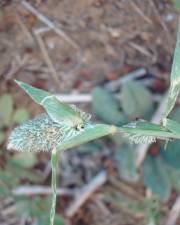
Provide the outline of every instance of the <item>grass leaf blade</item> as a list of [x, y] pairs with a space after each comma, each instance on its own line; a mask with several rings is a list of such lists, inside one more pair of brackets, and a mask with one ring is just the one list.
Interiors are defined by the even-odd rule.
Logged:
[[113, 133], [117, 132], [117, 128], [115, 126], [103, 124], [98, 124], [94, 125], [90, 125], [93, 126], [81, 132], [77, 135], [66, 141], [65, 141], [57, 146], [57, 150], [60, 151], [65, 150], [70, 148], [75, 147], [84, 143], [94, 140], [98, 138], [103, 137], [110, 134], [115, 134]]
[[31, 86], [21, 81], [17, 80], [14, 81], [31, 97], [36, 103], [41, 104], [41, 103], [45, 97], [46, 98], [47, 96], [51, 96], [49, 95], [51, 94], [45, 91]]
[[178, 27], [177, 38], [176, 45], [175, 49], [173, 62], [171, 74], [171, 82], [168, 96], [166, 108], [163, 117], [165, 118], [167, 117], [173, 108], [175, 104], [177, 98], [180, 90], [180, 20], [179, 18]]
[[67, 104], [59, 101], [55, 96], [50, 93], [45, 91], [31, 86], [21, 81], [16, 80], [15, 82], [32, 98], [35, 102], [43, 106], [46, 111], [53, 121], [57, 122], [58, 123], [65, 123], [70, 126], [76, 125], [79, 124], [83, 124], [83, 118], [81, 118], [81, 116], [74, 108]]

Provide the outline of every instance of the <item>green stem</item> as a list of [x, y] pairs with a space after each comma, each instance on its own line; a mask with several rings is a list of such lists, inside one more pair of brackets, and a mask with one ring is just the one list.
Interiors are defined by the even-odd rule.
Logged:
[[57, 187], [56, 182], [57, 167], [58, 163], [58, 155], [56, 147], [55, 149], [53, 149], [51, 157], [51, 161], [52, 173], [51, 183], [52, 191], [52, 202], [50, 216], [50, 225], [54, 225], [54, 221], [56, 209], [56, 185]]

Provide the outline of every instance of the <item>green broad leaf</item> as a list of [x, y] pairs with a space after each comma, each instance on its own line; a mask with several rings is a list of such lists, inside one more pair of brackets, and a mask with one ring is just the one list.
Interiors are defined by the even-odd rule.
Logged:
[[42, 177], [38, 173], [34, 173], [34, 171], [29, 171], [29, 169], [24, 168], [18, 165], [11, 161], [7, 164], [6, 170], [8, 170], [10, 174], [11, 173], [14, 180], [15, 180], [14, 185], [16, 181], [16, 187], [18, 182], [19, 183], [21, 179], [25, 179], [29, 181], [30, 182], [31, 182], [35, 183], [40, 182], [42, 181]]
[[161, 151], [162, 152], [160, 152], [165, 161], [170, 165], [175, 168], [179, 170], [180, 170], [180, 142], [179, 140], [177, 141], [173, 141], [168, 143], [166, 148], [165, 150], [162, 146]]
[[[49, 225], [49, 217], [47, 216], [42, 216], [42, 217], [38, 219], [38, 225]], [[63, 225], [64, 223], [64, 219], [60, 216], [59, 215], [55, 215], [54, 224], [55, 225]]]
[[16, 211], [18, 215], [23, 215], [25, 212], [27, 216], [34, 217], [40, 217], [44, 215], [45, 217], [47, 216], [50, 205], [50, 198], [48, 197], [44, 198], [37, 196], [33, 197], [35, 198], [30, 198], [28, 199], [24, 197], [18, 197], [16, 200]]
[[75, 107], [71, 107], [71, 106], [65, 103], [61, 102], [53, 95], [43, 90], [36, 88], [33, 87], [21, 81], [17, 81], [16, 79], [16, 82], [32, 99], [37, 103], [43, 106], [46, 111], [53, 121], [57, 122], [58, 123], [62, 123], [72, 127], [75, 126], [84, 124], [84, 120], [83, 115], [86, 113], [82, 114], [80, 110], [76, 110]]
[[171, 190], [171, 183], [169, 179], [169, 175], [167, 172], [166, 167], [162, 158], [160, 157], [156, 157], [154, 158], [149, 155], [148, 154], [142, 165], [142, 167], [144, 183], [146, 186], [146, 187], [150, 188], [152, 192], [153, 192], [163, 200], [168, 200], [170, 196]]
[[37, 160], [36, 156], [32, 153], [26, 152], [28, 153], [18, 153], [12, 156], [11, 161], [17, 165], [23, 168], [29, 169], [30, 168], [34, 167], [36, 165], [37, 161]]
[[174, 120], [169, 119], [165, 118], [167, 119], [163, 119], [163, 125], [169, 130], [174, 133], [179, 134], [180, 134], [180, 123], [179, 123]]
[[178, 27], [177, 38], [176, 45], [175, 49], [173, 62], [172, 66], [171, 75], [170, 87], [168, 95], [166, 107], [164, 113], [164, 118], [168, 117], [169, 114], [172, 110], [175, 104], [177, 98], [179, 94], [180, 88], [180, 20], [179, 18]]
[[104, 89], [100, 87], [97, 87], [93, 89], [92, 94], [92, 100], [93, 110], [98, 117], [103, 121], [109, 124], [121, 125], [127, 122], [127, 118], [126, 117], [119, 109], [120, 106], [118, 102], [111, 93]]
[[139, 82], [135, 81], [131, 81], [124, 84], [123, 85], [121, 91], [121, 101], [122, 107], [126, 115], [127, 115], [132, 118], [132, 117], [135, 118], [139, 117], [143, 118], [148, 119], [152, 113], [153, 109], [153, 102], [150, 94], [148, 90], [142, 85]]
[[116, 158], [118, 172], [121, 178], [126, 181], [130, 182], [137, 181], [138, 177], [138, 174], [136, 170], [135, 159], [135, 152], [133, 148], [133, 146], [128, 143], [125, 142], [121, 145], [123, 146], [116, 147], [117, 149], [115, 153], [115, 160]]
[[167, 164], [167, 169], [169, 177], [169, 178], [174, 189], [177, 189], [175, 190], [180, 191], [180, 178], [179, 180], [180, 176], [180, 170], [178, 170], [175, 168]]
[[27, 110], [24, 108], [20, 108], [16, 110], [13, 116], [13, 122], [14, 122], [19, 124], [24, 122], [29, 118], [29, 114]]
[[2, 132], [0, 132], [0, 146], [5, 140], [5, 134]]
[[180, 0], [173, 0], [175, 8], [178, 10], [180, 10]]
[[[50, 197], [40, 197], [36, 196], [32, 198], [20, 197], [19, 196], [16, 200], [16, 211], [18, 215], [23, 216], [24, 214], [30, 218], [34, 219], [34, 217], [37, 221], [37, 225], [49, 225], [49, 215], [50, 204], [51, 200]], [[63, 225], [64, 223], [64, 221], [62, 217], [58, 215], [56, 215], [54, 225]]]
[[5, 126], [6, 126], [10, 125], [11, 121], [12, 114], [13, 108], [13, 103], [12, 96], [9, 94], [5, 94], [0, 97], [0, 127]]
[[0, 192], [0, 197], [5, 198], [5, 197], [9, 197], [10, 195], [10, 190], [9, 192], [8, 187], [4, 186], [4, 188], [1, 183]]

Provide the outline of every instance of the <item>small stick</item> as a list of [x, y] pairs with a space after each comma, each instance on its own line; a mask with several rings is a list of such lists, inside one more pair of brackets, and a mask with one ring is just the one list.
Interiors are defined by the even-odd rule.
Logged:
[[[167, 36], [170, 43], [172, 44], [172, 40], [173, 40], [171, 33], [168, 28], [166, 24], [163, 20], [155, 4], [153, 0], [149, 0], [150, 5], [152, 6], [153, 10], [155, 13], [155, 14], [157, 17], [162, 27], [166, 33], [166, 37]], [[171, 53], [171, 46], [169, 49]]]
[[[90, 94], [77, 94], [71, 93], [73, 94], [55, 94], [55, 95], [60, 101], [68, 103], [91, 103], [92, 101], [92, 95]], [[162, 100], [162, 96], [158, 94], [155, 94], [151, 96], [154, 102], [160, 102]], [[117, 94], [118, 95], [114, 94], [114, 97], [118, 99], [121, 99], [121, 95]], [[180, 99], [177, 99], [177, 104], [180, 104]]]
[[109, 179], [109, 180], [112, 185], [113, 186], [118, 189], [118, 190], [126, 195], [127, 195], [139, 201], [143, 202], [144, 198], [144, 197], [130, 186], [119, 180], [112, 176]]
[[55, 26], [53, 22], [48, 19], [47, 17], [40, 13], [40, 12], [27, 2], [26, 1], [22, 1], [21, 4], [29, 11], [33, 14], [41, 21], [45, 24], [61, 37], [76, 49], [77, 49], [78, 51], [79, 47], [65, 32]]
[[[36, 9], [26, 1], [22, 1], [21, 4], [29, 11], [33, 14], [49, 28], [51, 29], [58, 35], [62, 38], [73, 47], [76, 51], [77, 59], [79, 62], [76, 69], [79, 68], [79, 67], [82, 63], [83, 56], [83, 52], [81, 51], [80, 46], [67, 35], [63, 30], [56, 26], [55, 26], [53, 22], [51, 21], [45, 16]], [[43, 27], [42, 31], [38, 29], [37, 30], [37, 34], [40, 33], [47, 31], [49, 31], [44, 28]]]
[[144, 13], [137, 5], [138, 4], [136, 4], [132, 1], [131, 0], [129, 1], [132, 6], [137, 13], [147, 22], [151, 25], [152, 25], [152, 22], [149, 17], [147, 17]]
[[43, 55], [44, 59], [46, 62], [51, 72], [55, 85], [59, 88], [60, 88], [60, 81], [56, 71], [50, 58], [46, 49], [45, 44], [44, 44], [42, 39], [40, 35], [35, 32], [34, 33], [40, 48]]
[[176, 200], [171, 210], [167, 219], [166, 225], [172, 225], [176, 224], [176, 222], [178, 218], [180, 215], [180, 195], [179, 195]]
[[129, 42], [128, 44], [133, 48], [143, 54], [148, 57], [151, 57], [152, 59], [153, 56], [146, 48], [141, 45], [143, 44], [139, 45], [133, 42]]
[[66, 211], [66, 216], [71, 217], [73, 217], [81, 207], [91, 196], [96, 190], [106, 182], [107, 178], [106, 172], [102, 171], [88, 184], [80, 191], [77, 195], [75, 199], [68, 209]]
[[119, 86], [128, 81], [130, 81], [136, 78], [139, 78], [145, 75], [147, 71], [146, 70], [145, 68], [142, 68], [138, 69], [127, 74], [114, 81], [112, 81], [106, 84], [105, 87], [106, 88], [111, 91], [116, 91], [119, 87]]
[[28, 29], [25, 25], [20, 18], [18, 14], [17, 13], [16, 18], [17, 22], [26, 36], [29, 40], [33, 41], [34, 40], [32, 35]]
[[[28, 61], [29, 58], [26, 54], [25, 56], [22, 60], [21, 63], [20, 61], [18, 67], [16, 62], [14, 63], [13, 61], [12, 63], [13, 67], [6, 75], [5, 80], [9, 80], [13, 78], [12, 77], [16, 74], [25, 66]], [[14, 66], [13, 63], [15, 64]]]
[[93, 200], [97, 206], [101, 211], [104, 216], [110, 216], [111, 214], [110, 210], [109, 210], [103, 201], [102, 201], [100, 196], [96, 195], [95, 195], [93, 199]]
[[50, 31], [52, 29], [48, 27], [43, 27], [35, 29], [35, 33], [38, 34], [42, 34]]
[[90, 102], [92, 101], [92, 97], [91, 94], [75, 94], [71, 93], [73, 94], [55, 94], [55, 95], [60, 101], [68, 103], [75, 103], [80, 102], [78, 103], [85, 102]]
[[[52, 189], [50, 187], [38, 186], [19, 186], [19, 187], [13, 190], [12, 189], [12, 194], [16, 196], [29, 195], [48, 195], [52, 194]], [[66, 196], [71, 196], [75, 195], [76, 191], [69, 190], [64, 188], [58, 188], [57, 191], [57, 195], [61, 196], [68, 195]]]

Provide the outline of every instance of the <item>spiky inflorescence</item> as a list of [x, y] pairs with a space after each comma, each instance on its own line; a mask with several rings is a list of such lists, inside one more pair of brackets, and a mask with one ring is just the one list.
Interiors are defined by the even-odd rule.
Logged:
[[8, 145], [8, 149], [16, 150], [21, 151], [31, 151], [35, 152], [40, 151], [52, 151], [53, 148], [59, 144], [78, 134], [82, 130], [78, 130], [55, 122], [45, 113], [43, 113], [35, 118], [26, 122], [13, 130], [9, 138]]

